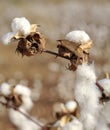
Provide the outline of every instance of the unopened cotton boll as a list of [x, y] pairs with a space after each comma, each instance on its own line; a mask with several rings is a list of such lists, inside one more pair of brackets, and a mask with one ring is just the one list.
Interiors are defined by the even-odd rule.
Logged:
[[10, 90], [11, 86], [10, 85], [6, 83], [2, 83], [0, 87], [0, 93], [4, 95], [5, 96], [7, 96], [11, 94], [11, 88]]
[[107, 96], [110, 96], [110, 79], [106, 79], [108, 78], [100, 80], [97, 82], [102, 86], [104, 90], [104, 94]]
[[5, 44], [6, 45], [10, 43], [15, 34], [14, 32], [10, 32], [8, 33], [4, 35], [3, 34], [2, 40], [4, 45]]
[[20, 17], [22, 18], [14, 18], [11, 25], [13, 32], [17, 32], [16, 33], [18, 32], [24, 35], [28, 35], [30, 33], [30, 29], [31, 27], [30, 22], [24, 17]]
[[72, 121], [68, 123], [64, 126], [60, 129], [62, 130], [83, 130], [83, 125], [77, 118], [73, 117]]
[[69, 113], [70, 112], [74, 112], [75, 111], [77, 107], [77, 103], [74, 101], [68, 101], [65, 105], [65, 106]]
[[89, 35], [84, 31], [80, 30], [74, 30], [76, 31], [72, 31], [67, 34], [66, 37], [67, 40], [77, 43], [87, 43], [90, 39]]

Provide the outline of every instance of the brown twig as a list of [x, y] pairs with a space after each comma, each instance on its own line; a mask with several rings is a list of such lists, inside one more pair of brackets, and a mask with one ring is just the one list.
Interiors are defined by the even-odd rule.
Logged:
[[68, 57], [66, 57], [55, 52], [48, 50], [44, 50], [41, 52], [43, 52], [54, 55], [58, 57], [59, 57], [69, 60], [71, 59]]

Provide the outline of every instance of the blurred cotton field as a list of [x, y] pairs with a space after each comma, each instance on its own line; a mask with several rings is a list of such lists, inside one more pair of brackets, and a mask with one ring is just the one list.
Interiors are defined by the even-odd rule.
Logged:
[[[94, 59], [97, 77], [100, 79], [105, 77], [105, 73], [110, 73], [110, 50], [109, 52], [110, 44], [110, 22], [109, 24], [110, 18], [110, 0], [30, 0], [21, 0], [17, 1], [15, 0], [11, 0], [5, 1], [1, 0], [0, 5], [0, 38], [7, 32], [11, 31], [10, 24], [13, 18], [18, 17], [26, 17], [31, 23], [40, 24], [41, 26], [39, 29], [44, 35], [46, 38], [46, 48], [50, 49], [57, 52], [56, 44], [57, 46], [57, 40], [62, 38], [63, 39], [68, 32], [79, 29], [81, 30], [85, 30], [89, 35], [93, 41], [93, 47], [91, 50], [91, 58]], [[67, 61], [64, 59], [57, 58], [53, 56], [43, 54], [30, 57], [30, 58], [15, 54], [15, 50], [17, 45], [16, 43], [12, 43], [9, 45], [3, 45], [1, 40], [0, 49], [0, 84], [6, 82], [12, 85], [20, 84], [28, 86], [32, 91], [32, 98], [34, 105], [30, 113], [36, 117], [36, 118], [45, 123], [54, 120], [53, 108], [54, 104], [61, 101], [64, 102], [74, 99], [73, 91], [74, 79], [74, 73], [66, 69], [68, 65]], [[8, 117], [7, 110], [0, 104], [0, 129], [11, 130], [16, 130], [11, 123]], [[105, 109], [108, 109], [107, 105]]]

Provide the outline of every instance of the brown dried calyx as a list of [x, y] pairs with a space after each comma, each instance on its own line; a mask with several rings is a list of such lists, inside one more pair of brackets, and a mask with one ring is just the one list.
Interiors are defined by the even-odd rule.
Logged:
[[70, 58], [70, 60], [71, 64], [69, 65], [68, 69], [71, 70], [75, 71], [77, 69], [77, 65], [79, 65], [83, 63], [84, 62], [89, 60], [89, 50], [92, 46], [92, 41], [90, 40], [86, 43], [77, 43], [64, 39], [60, 40], [58, 40], [59, 44], [57, 45], [58, 49], [58, 53], [63, 56]]
[[25, 55], [28, 56], [32, 56], [38, 53], [38, 52], [42, 52], [45, 48], [45, 38], [44, 37], [41, 33], [37, 32], [34, 32], [28, 35], [28, 36], [24, 38], [20, 38], [18, 44], [17, 49], [16, 47], [16, 51], [17, 53], [21, 53], [23, 57]]

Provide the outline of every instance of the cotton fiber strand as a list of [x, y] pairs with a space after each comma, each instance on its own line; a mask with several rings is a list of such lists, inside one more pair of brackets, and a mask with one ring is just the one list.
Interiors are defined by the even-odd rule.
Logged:
[[97, 86], [95, 85], [96, 81], [96, 76], [94, 66], [94, 64], [87, 65], [89, 64], [85, 63], [81, 64], [83, 65], [79, 65], [76, 71], [76, 81], [74, 90], [75, 98], [79, 105], [81, 112], [80, 119], [83, 123], [85, 128], [85, 130], [92, 130], [96, 127], [97, 121], [97, 120], [99, 113], [101, 107], [99, 103], [99, 99], [101, 96], [101, 94]]
[[2, 83], [0, 87], [0, 93], [4, 95], [5, 96], [7, 96], [11, 94], [11, 89], [10, 85], [6, 83]]
[[18, 32], [24, 35], [28, 35], [30, 33], [30, 29], [31, 27], [30, 22], [24, 17], [20, 17], [22, 18], [14, 18], [11, 25], [13, 32]]
[[2, 40], [5, 45], [6, 45], [10, 43], [15, 34], [14, 32], [10, 32], [6, 34], [2, 37]]
[[76, 31], [72, 31], [67, 34], [66, 37], [67, 40], [78, 43], [87, 43], [90, 39], [89, 35], [85, 32], [81, 30], [74, 30]]

